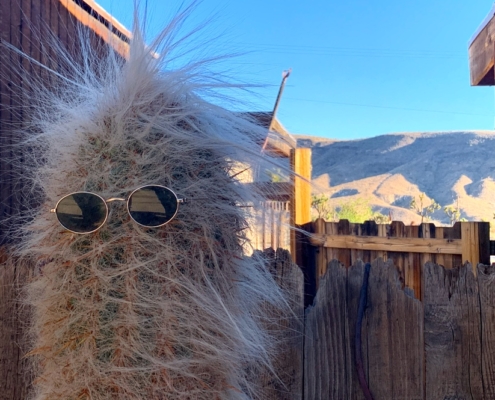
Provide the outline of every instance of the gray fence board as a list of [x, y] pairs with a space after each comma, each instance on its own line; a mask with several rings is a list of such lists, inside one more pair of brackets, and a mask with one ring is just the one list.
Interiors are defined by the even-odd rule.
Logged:
[[437, 266], [429, 262], [425, 266], [425, 351], [426, 373], [426, 399], [448, 398], [469, 399], [483, 399], [483, 390], [481, 369], [480, 316], [480, 306], [477, 282], [470, 268], [463, 267], [448, 270]]
[[263, 387], [261, 398], [269, 400], [301, 400], [303, 389], [303, 346], [304, 324], [304, 280], [302, 272], [297, 265], [293, 263], [289, 251], [282, 249], [273, 250], [269, 249], [263, 252], [264, 256], [268, 258], [270, 265], [270, 269], [275, 280], [288, 295], [290, 310], [285, 310], [285, 314], [280, 315], [280, 310], [268, 310], [268, 315], [273, 321], [270, 327], [279, 338], [278, 347], [278, 355], [273, 362], [274, 371], [265, 370], [257, 379]]
[[495, 289], [495, 266], [489, 266], [478, 265], [478, 282], [481, 310], [480, 316], [481, 322], [481, 357], [483, 392], [485, 398], [495, 399]]
[[[405, 293], [401, 286], [396, 268], [391, 264], [378, 260], [372, 265], [369, 283], [368, 302], [362, 329], [362, 348], [365, 370], [371, 390], [376, 399], [423, 399], [423, 309], [420, 301]], [[348, 269], [334, 260], [329, 264], [326, 274], [322, 280], [313, 306], [306, 311], [305, 376], [305, 399], [343, 399], [361, 400], [363, 396], [357, 377], [355, 365], [355, 329], [359, 297], [364, 271], [364, 265], [361, 261]]]

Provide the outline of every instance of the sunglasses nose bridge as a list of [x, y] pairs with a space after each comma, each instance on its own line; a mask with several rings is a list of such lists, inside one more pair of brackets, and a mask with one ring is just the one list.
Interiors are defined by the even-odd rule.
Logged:
[[111, 198], [104, 201], [107, 203], [109, 203], [117, 201], [125, 202], [127, 200], [124, 198]]

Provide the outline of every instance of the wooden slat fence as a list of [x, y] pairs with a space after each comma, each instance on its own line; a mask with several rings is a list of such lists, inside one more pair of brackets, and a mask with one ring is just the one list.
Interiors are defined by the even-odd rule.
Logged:
[[343, 265], [350, 266], [359, 260], [370, 262], [379, 257], [392, 260], [399, 270], [399, 278], [404, 286], [411, 288], [417, 298], [422, 299], [423, 295], [422, 281], [423, 267], [429, 261], [451, 268], [459, 266], [468, 261], [474, 265], [479, 263], [490, 264], [490, 255], [489, 222], [458, 222], [452, 227], [438, 227], [430, 223], [425, 223], [418, 226], [407, 226], [400, 222], [396, 221], [389, 224], [380, 224], [370, 221], [360, 224], [349, 223], [346, 219], [338, 222], [329, 222], [319, 219], [309, 227], [314, 234], [310, 240], [317, 252], [315, 266], [305, 265], [303, 269], [315, 269], [316, 287], [319, 280], [325, 273], [329, 262], [334, 259], [339, 260]]
[[[372, 263], [368, 287], [367, 306], [361, 328], [362, 340], [361, 346], [366, 379], [374, 400], [435, 400], [442, 399], [489, 400], [495, 398], [495, 266], [477, 265], [475, 274], [470, 264], [448, 269], [428, 261], [424, 267], [424, 296], [422, 302], [413, 297], [410, 289], [403, 290], [398, 271], [391, 259], [387, 262], [379, 259]], [[355, 334], [359, 295], [363, 283], [364, 263], [360, 261], [349, 268], [334, 260], [329, 265], [320, 283], [314, 305], [306, 310], [305, 334], [304, 399], [362, 400], [364, 396], [357, 377], [355, 356], [356, 352]]]
[[291, 238], [290, 227], [290, 207], [288, 201], [265, 201], [261, 206], [250, 225], [251, 233], [251, 241], [252, 245], [255, 250], [263, 250], [268, 248], [275, 249], [281, 249], [290, 250], [290, 242]]

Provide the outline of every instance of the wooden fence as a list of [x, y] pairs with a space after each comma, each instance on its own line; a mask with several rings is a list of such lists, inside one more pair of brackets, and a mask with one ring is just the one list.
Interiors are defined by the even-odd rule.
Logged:
[[[368, 286], [367, 303], [361, 328], [364, 375], [375, 400], [495, 399], [495, 267], [477, 266], [475, 275], [470, 264], [448, 269], [429, 262], [424, 266], [423, 281], [424, 294], [422, 302], [415, 298], [411, 290], [403, 287], [399, 271], [392, 261], [378, 259], [372, 263]], [[258, 371], [255, 381], [260, 383], [264, 399], [275, 400], [360, 400], [364, 398], [356, 370], [356, 329], [358, 318], [358, 304], [364, 276], [364, 263], [360, 261], [348, 268], [335, 260], [331, 261], [319, 283], [319, 288], [313, 304], [307, 308], [303, 320], [302, 287], [302, 275], [286, 250], [267, 250], [264, 255], [270, 260], [270, 268], [275, 278], [288, 293], [293, 313], [273, 314], [273, 329], [282, 334], [279, 342], [280, 354], [274, 362], [276, 377], [272, 370]], [[0, 399], [25, 399], [32, 379], [25, 357], [23, 309], [19, 301], [19, 290], [28, 279], [29, 272], [17, 271], [14, 264], [5, 262], [0, 277], [0, 339], [2, 352], [0, 358]]]
[[[424, 296], [422, 302], [412, 296], [411, 290], [403, 290], [397, 269], [390, 259], [387, 264], [380, 259], [372, 263], [368, 286], [367, 305], [360, 331], [362, 336], [361, 347], [365, 376], [374, 399], [421, 400], [455, 399], [486, 400], [495, 398], [495, 267], [477, 266], [475, 275], [470, 264], [450, 269], [428, 262], [424, 268]], [[364, 274], [364, 263], [360, 262], [349, 268], [335, 260], [331, 262], [319, 286], [314, 305], [306, 310], [305, 330], [304, 399], [321, 399], [360, 400], [364, 398], [356, 371], [356, 350], [355, 335], [358, 316], [358, 301]]]
[[379, 257], [392, 260], [398, 269], [402, 285], [411, 288], [418, 299], [423, 299], [423, 267], [428, 261], [450, 268], [459, 266], [466, 262], [476, 265], [479, 263], [490, 264], [490, 242], [489, 233], [490, 227], [488, 222], [458, 222], [452, 227], [438, 227], [430, 223], [424, 223], [418, 226], [407, 226], [400, 222], [393, 222], [389, 224], [377, 224], [371, 221], [361, 224], [354, 224], [344, 220], [337, 222], [329, 222], [320, 219], [304, 227], [314, 233], [310, 240], [310, 245], [305, 247], [306, 254], [316, 248], [315, 265], [303, 265], [307, 278], [316, 280], [313, 287], [317, 287], [319, 279], [325, 274], [328, 263], [335, 258], [348, 267], [359, 260], [370, 262]]

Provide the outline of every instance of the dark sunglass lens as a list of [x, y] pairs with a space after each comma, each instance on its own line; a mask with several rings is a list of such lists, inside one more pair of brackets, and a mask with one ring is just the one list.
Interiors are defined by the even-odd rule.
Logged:
[[139, 224], [149, 227], [157, 227], [165, 224], [174, 218], [178, 210], [178, 199], [174, 192], [167, 188], [159, 186], [146, 186], [135, 191], [130, 197], [128, 203], [129, 212], [132, 218]]
[[99, 229], [106, 220], [107, 212], [107, 207], [103, 199], [94, 194], [90, 193], [79, 192], [67, 196], [61, 199], [57, 205], [56, 210], [56, 214], [59, 221], [65, 228], [74, 232], [81, 233], [89, 233]]

